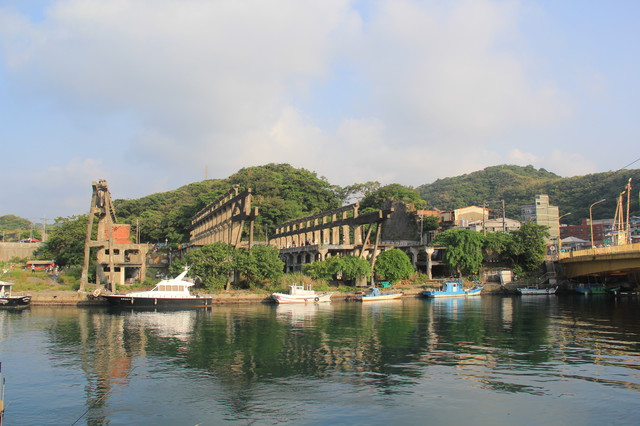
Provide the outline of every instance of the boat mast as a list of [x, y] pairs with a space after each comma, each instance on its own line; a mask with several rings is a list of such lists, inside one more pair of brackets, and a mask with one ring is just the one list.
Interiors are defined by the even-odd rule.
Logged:
[[626, 245], [631, 243], [630, 220], [630, 206], [631, 186], [631, 182], [632, 178], [629, 178], [626, 188], [627, 194], [627, 214], [625, 232], [625, 241]]

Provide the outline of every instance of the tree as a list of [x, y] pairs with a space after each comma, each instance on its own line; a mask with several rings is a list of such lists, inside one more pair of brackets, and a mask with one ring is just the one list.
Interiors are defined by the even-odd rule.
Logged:
[[235, 248], [227, 244], [221, 242], [217, 242], [197, 249], [190, 250], [181, 258], [175, 260], [172, 266], [172, 273], [178, 273], [183, 267], [188, 265], [191, 269], [191, 275], [196, 275], [200, 277], [205, 285], [212, 289], [221, 289], [229, 285], [234, 268], [234, 260], [236, 256]]
[[303, 274], [307, 275], [313, 279], [318, 280], [322, 279], [325, 280], [331, 280], [333, 274], [330, 265], [329, 260], [338, 259], [337, 257], [332, 257], [323, 261], [316, 261], [310, 264], [305, 264], [303, 267]]
[[4, 231], [11, 231], [24, 229], [25, 230], [30, 229], [32, 225], [31, 221], [11, 214], [0, 216], [0, 229]]
[[500, 262], [508, 266], [512, 265], [514, 260], [512, 255], [512, 251], [514, 243], [514, 237], [513, 233], [500, 231], [487, 234], [484, 239], [484, 249], [487, 256], [492, 256]]
[[88, 221], [88, 217], [85, 215], [81, 216], [73, 216], [65, 218], [57, 218], [54, 225], [49, 230], [47, 242], [46, 241], [36, 254], [40, 259], [55, 260], [58, 265], [63, 266], [78, 266], [83, 264], [85, 243]]
[[360, 205], [363, 211], [370, 209], [379, 210], [384, 208], [387, 200], [398, 201], [407, 203], [417, 207], [423, 206], [426, 203], [420, 197], [419, 193], [416, 189], [398, 184], [390, 184], [371, 192], [361, 201]]
[[330, 280], [338, 277], [343, 280], [348, 281], [352, 281], [371, 276], [371, 268], [369, 263], [364, 259], [354, 256], [334, 256], [322, 261], [316, 261], [309, 265], [305, 265], [302, 272], [314, 279], [321, 279]]
[[343, 280], [348, 281], [356, 281], [362, 278], [369, 277], [371, 274], [371, 267], [368, 261], [362, 258], [354, 256], [344, 256], [342, 257], [335, 257], [336, 261], [332, 263], [333, 273], [335, 275], [340, 274]]
[[343, 187], [336, 187], [334, 191], [341, 202], [343, 206], [344, 205], [360, 200], [367, 196], [373, 192], [379, 190], [381, 186], [379, 182], [375, 181], [370, 181], [362, 184], [355, 184]]
[[284, 263], [280, 258], [278, 249], [272, 246], [266, 245], [256, 245], [250, 251], [242, 250], [237, 251], [235, 264], [238, 271], [247, 281], [250, 285], [257, 284], [261, 281], [276, 281], [283, 275]]
[[482, 263], [483, 259], [483, 254], [484, 238], [482, 234], [472, 230], [454, 228], [443, 232], [437, 235], [433, 244], [440, 244], [447, 247], [444, 256], [445, 263], [457, 274], [477, 274]]
[[384, 252], [379, 255], [376, 261], [375, 268], [375, 272], [376, 276], [392, 282], [392, 283], [402, 279], [407, 279], [415, 271], [408, 256], [401, 249], [392, 249]]
[[515, 263], [521, 265], [525, 271], [530, 272], [537, 270], [544, 261], [546, 250], [546, 240], [549, 236], [548, 227], [537, 224], [533, 222], [524, 222], [520, 229], [512, 232], [514, 240], [511, 250], [511, 255]]
[[428, 216], [424, 216], [422, 219], [422, 223], [421, 228], [423, 232], [433, 231], [439, 229], [440, 225], [440, 216], [430, 215]]

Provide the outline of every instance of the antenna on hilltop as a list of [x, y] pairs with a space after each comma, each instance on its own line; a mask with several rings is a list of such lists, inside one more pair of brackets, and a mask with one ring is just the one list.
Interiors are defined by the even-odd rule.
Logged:
[[207, 180], [208, 180], [208, 165], [205, 165], [204, 168], [204, 179]]

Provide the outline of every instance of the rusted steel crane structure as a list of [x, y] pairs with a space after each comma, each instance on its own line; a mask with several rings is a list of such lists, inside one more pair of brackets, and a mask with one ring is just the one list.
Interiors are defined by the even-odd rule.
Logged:
[[[130, 240], [131, 226], [127, 224], [117, 224], [115, 211], [106, 180], [100, 180], [92, 183], [93, 190], [88, 220], [87, 231], [85, 240], [84, 261], [80, 285], [80, 291], [85, 291], [88, 284], [88, 270], [92, 247], [98, 248], [96, 255], [96, 284], [104, 283], [110, 291], [115, 291], [115, 286], [133, 281], [143, 281], [146, 273], [146, 266], [145, 261], [149, 246], [145, 244], [134, 243]], [[94, 226], [97, 219], [97, 231], [93, 240]]]

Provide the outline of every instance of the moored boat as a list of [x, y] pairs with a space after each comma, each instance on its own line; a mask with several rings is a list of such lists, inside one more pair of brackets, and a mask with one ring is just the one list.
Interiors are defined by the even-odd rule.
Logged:
[[480, 295], [483, 288], [483, 286], [477, 285], [469, 289], [465, 289], [461, 281], [450, 281], [442, 283], [441, 290], [426, 290], [422, 292], [422, 296], [430, 298], [451, 297], [456, 297], [475, 296]]
[[0, 281], [0, 309], [13, 309], [18, 310], [28, 308], [30, 305], [31, 300], [31, 296], [12, 296], [11, 291], [14, 284], [4, 281]]
[[541, 288], [531, 287], [517, 288], [518, 293], [521, 295], [551, 295], [556, 293], [558, 287], [556, 286], [557, 287]]
[[573, 291], [580, 294], [585, 295], [605, 294], [606, 293], [604, 285], [595, 284], [591, 285], [579, 284], [578, 286], [573, 288]]
[[195, 295], [190, 292], [190, 289], [195, 283], [185, 280], [188, 269], [186, 268], [181, 274], [172, 279], [164, 279], [157, 283], [152, 290], [145, 291], [133, 292], [125, 294], [100, 295], [105, 299], [113, 306], [130, 307], [143, 307], [186, 308], [207, 307], [212, 305], [212, 296], [205, 296]]
[[309, 287], [305, 288], [301, 285], [290, 285], [289, 293], [279, 293], [277, 292], [272, 294], [272, 299], [279, 304], [290, 303], [313, 303], [330, 302], [331, 300], [332, 292], [325, 292], [321, 293], [313, 290]]
[[397, 293], [389, 293], [385, 294], [381, 292], [379, 288], [371, 287], [366, 294], [356, 296], [354, 300], [365, 302], [373, 301], [390, 300], [399, 299], [405, 294], [401, 292]]

